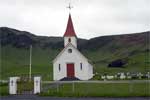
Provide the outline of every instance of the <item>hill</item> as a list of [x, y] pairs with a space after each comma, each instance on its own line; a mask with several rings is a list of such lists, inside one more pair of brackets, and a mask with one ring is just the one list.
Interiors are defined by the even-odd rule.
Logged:
[[[120, 35], [104, 36], [93, 38], [89, 40], [83, 39], [78, 39], [78, 47], [81, 52], [89, 59], [94, 66], [95, 73], [96, 72], [97, 72], [101, 74], [107, 73], [109, 74], [113, 74], [119, 72], [145, 72], [150, 71], [150, 59], [149, 61], [150, 48], [149, 46], [150, 32], [140, 32], [142, 33], [137, 33]], [[33, 46], [32, 61], [32, 74], [35, 75], [42, 75], [45, 81], [46, 80], [52, 80], [52, 61], [55, 57], [63, 48], [63, 38], [61, 37], [55, 37], [37, 36], [31, 33], [24, 31], [20, 31], [18, 30], [5, 27], [1, 27], [0, 29], [1, 55], [1, 79], [6, 79], [10, 76], [21, 75], [28, 75], [29, 69], [29, 46], [31, 45]], [[122, 66], [117, 67], [119, 66], [114, 65], [113, 67], [108, 67], [108, 65], [113, 64], [115, 64], [112, 62], [118, 62], [116, 61], [124, 62]]]

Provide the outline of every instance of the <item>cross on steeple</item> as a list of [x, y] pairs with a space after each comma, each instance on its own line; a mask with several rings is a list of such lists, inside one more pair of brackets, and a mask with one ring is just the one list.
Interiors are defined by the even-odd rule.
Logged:
[[73, 7], [73, 5], [72, 7], [70, 2], [68, 7], [67, 5], [67, 7], [70, 11]]

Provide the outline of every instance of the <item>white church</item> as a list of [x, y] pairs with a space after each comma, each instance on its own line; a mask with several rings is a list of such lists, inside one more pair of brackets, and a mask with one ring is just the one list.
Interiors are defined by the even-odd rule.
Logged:
[[62, 80], [88, 80], [92, 78], [93, 76], [93, 66], [90, 64], [88, 59], [83, 55], [82, 54], [77, 48], [77, 36], [75, 32], [71, 16], [71, 14], [69, 14], [69, 16], [67, 26], [65, 33], [63, 37], [64, 37], [64, 48], [56, 57], [53, 61], [53, 80], [57, 81]]

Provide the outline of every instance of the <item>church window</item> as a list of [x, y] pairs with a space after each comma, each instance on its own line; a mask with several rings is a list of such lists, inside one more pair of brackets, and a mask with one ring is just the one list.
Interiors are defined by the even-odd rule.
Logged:
[[71, 42], [71, 38], [70, 39], [69, 37], [68, 42]]
[[68, 53], [72, 53], [72, 49], [68, 49]]
[[59, 72], [61, 69], [61, 67], [59, 63]]
[[80, 68], [82, 71], [82, 63], [80, 63]]

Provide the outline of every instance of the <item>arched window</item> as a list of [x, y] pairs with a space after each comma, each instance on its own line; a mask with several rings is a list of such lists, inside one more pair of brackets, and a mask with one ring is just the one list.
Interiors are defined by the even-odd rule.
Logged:
[[69, 37], [68, 42], [71, 42], [71, 38], [70, 39]]
[[82, 71], [82, 63], [80, 63], [80, 68]]
[[61, 69], [61, 67], [59, 63], [59, 72]]
[[68, 49], [68, 53], [72, 53], [72, 49]]

